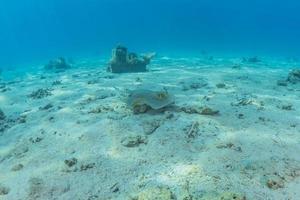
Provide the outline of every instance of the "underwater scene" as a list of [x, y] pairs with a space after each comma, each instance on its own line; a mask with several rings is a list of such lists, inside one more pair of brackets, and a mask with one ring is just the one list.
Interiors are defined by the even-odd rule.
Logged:
[[300, 2], [295, 0], [231, 0], [225, 1], [205, 0], [18, 0], [0, 0], [0, 200], [300, 200]]

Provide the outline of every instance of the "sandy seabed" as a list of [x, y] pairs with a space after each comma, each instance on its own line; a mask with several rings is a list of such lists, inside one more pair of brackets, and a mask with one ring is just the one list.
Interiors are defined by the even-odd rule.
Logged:
[[[268, 59], [258, 63], [242, 63], [240, 59], [218, 58], [211, 60], [200, 58], [165, 58], [157, 58], [149, 67], [150, 71], [146, 73], [122, 74], [112, 74], [105, 71], [105, 61], [83, 60], [76, 62], [72, 69], [58, 73], [46, 71], [39, 67], [34, 70], [3, 72], [1, 81], [0, 108], [7, 117], [1, 121], [0, 140], [0, 199], [15, 200], [35, 199], [42, 200], [50, 199], [69, 200], [107, 200], [111, 199], [130, 200], [235, 200], [300, 200], [300, 84], [281, 85], [276, 82], [286, 78], [290, 69], [296, 67], [298, 63]], [[175, 104], [160, 110], [135, 115], [125, 101], [128, 91], [140, 88], [158, 90], [166, 89], [175, 99]], [[202, 113], [204, 107], [218, 112]]]

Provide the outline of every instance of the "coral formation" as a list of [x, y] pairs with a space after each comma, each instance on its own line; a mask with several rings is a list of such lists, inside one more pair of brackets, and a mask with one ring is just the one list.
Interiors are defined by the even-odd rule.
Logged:
[[166, 107], [174, 103], [174, 97], [171, 95], [166, 91], [157, 91], [145, 90], [139, 89], [141, 90], [135, 90], [130, 93], [128, 99], [127, 98], [127, 103], [133, 110], [135, 114], [148, 112], [147, 111], [150, 109], [158, 110], [162, 108]]
[[295, 84], [300, 83], [300, 69], [295, 69], [291, 71], [288, 75], [287, 81], [293, 84]]
[[155, 56], [155, 53], [151, 53], [143, 55], [139, 55], [135, 53], [128, 53], [128, 51], [126, 47], [119, 45], [112, 51], [112, 58], [110, 62], [109, 66], [107, 70], [110, 72], [114, 73], [118, 73], [139, 72], [146, 72], [147, 70], [146, 66], [150, 63], [151, 59]]
[[71, 68], [71, 65], [67, 62], [65, 58], [61, 57], [60, 57], [55, 60], [53, 60], [49, 61], [49, 63], [45, 65], [45, 69], [50, 70], [63, 70]]

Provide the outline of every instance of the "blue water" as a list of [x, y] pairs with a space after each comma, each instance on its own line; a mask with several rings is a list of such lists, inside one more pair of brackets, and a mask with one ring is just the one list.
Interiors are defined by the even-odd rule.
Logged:
[[212, 54], [251, 55], [300, 56], [300, 2], [296, 0], [277, 1], [271, 0], [230, 0], [226, 1], [196, 0], [105, 0], [29, 0], [25, 1], [17, 0], [0, 0], [0, 67], [12, 67], [27, 63], [38, 63], [59, 56], [77, 57], [82, 56], [109, 56], [111, 48], [118, 43], [126, 44], [130, 48], [137, 51], [156, 51], [163, 55], [172, 55], [183, 56], [196, 55], [205, 50]]

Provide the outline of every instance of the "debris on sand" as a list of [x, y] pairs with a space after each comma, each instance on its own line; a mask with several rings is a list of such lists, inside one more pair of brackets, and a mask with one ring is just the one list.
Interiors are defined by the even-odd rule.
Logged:
[[160, 126], [161, 125], [159, 120], [152, 120], [154, 121], [145, 122], [143, 125], [144, 133], [147, 135], [149, 135], [155, 132]]
[[193, 139], [197, 137], [199, 133], [199, 124], [200, 126], [199, 122], [196, 121], [194, 122], [184, 130], [186, 130], [186, 135], [188, 139]]
[[128, 136], [122, 139], [121, 144], [126, 147], [136, 147], [140, 145], [141, 144], [147, 144], [147, 137], [140, 135], [136, 135], [134, 136]]
[[219, 110], [215, 110], [209, 107], [204, 107], [188, 106], [184, 106], [183, 108], [182, 106], [180, 110], [188, 114], [194, 114], [207, 115], [211, 115], [211, 116], [219, 114]]

